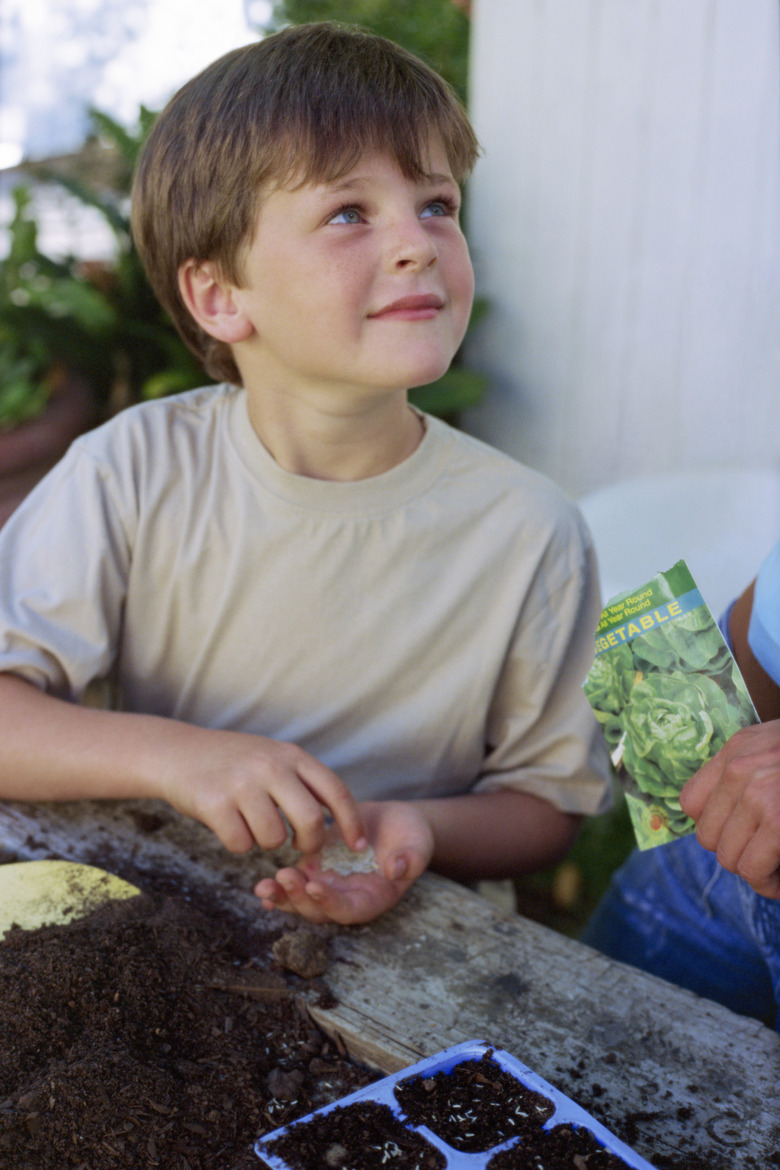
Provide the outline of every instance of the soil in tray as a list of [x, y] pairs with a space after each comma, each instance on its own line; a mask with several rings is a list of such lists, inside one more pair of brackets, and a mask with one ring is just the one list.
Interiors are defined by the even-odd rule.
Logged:
[[[450, 1071], [407, 1078], [397, 1083], [394, 1093], [410, 1125], [424, 1125], [454, 1149], [464, 1153], [486, 1152], [512, 1138], [519, 1138], [517, 1146], [493, 1155], [488, 1170], [626, 1170], [626, 1162], [603, 1148], [589, 1131], [560, 1124], [547, 1133], [542, 1127], [554, 1113], [554, 1104], [544, 1095], [526, 1087], [487, 1054], [480, 1058], [461, 1061]], [[360, 1102], [338, 1107], [291, 1126], [268, 1150], [296, 1170], [375, 1170], [379, 1167], [398, 1167], [404, 1170], [442, 1170], [447, 1160], [419, 1134], [402, 1123], [385, 1104], [377, 1102]]]
[[497, 1153], [488, 1163], [488, 1170], [628, 1170], [628, 1164], [621, 1158], [603, 1147], [588, 1130], [566, 1125], [559, 1125], [523, 1145]]
[[398, 1170], [446, 1170], [446, 1157], [422, 1136], [408, 1129], [384, 1103], [368, 1101], [335, 1108], [295, 1126], [270, 1145], [267, 1151], [282, 1159], [296, 1170], [375, 1170], [381, 1167], [394, 1167]]
[[347, 1060], [311, 1022], [297, 991], [304, 983], [274, 960], [272, 947], [285, 940], [228, 922], [224, 911], [189, 904], [181, 898], [145, 895], [105, 907], [76, 923], [27, 932], [14, 928], [0, 944], [0, 1170], [258, 1170], [253, 1144], [258, 1136], [376, 1080], [376, 1074]]
[[425, 1125], [456, 1150], [463, 1152], [482, 1152], [519, 1135], [536, 1135], [554, 1113], [555, 1106], [547, 1097], [526, 1087], [496, 1062], [488, 1051], [479, 1060], [469, 1059], [461, 1061], [449, 1072], [438, 1072], [431, 1076], [420, 1075], [400, 1081], [395, 1088], [395, 1095], [406, 1116], [416, 1125]]

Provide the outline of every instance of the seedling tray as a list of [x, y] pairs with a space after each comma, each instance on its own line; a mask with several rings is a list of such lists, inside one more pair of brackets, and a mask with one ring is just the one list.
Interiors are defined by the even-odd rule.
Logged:
[[[390, 1122], [388, 1127], [378, 1124], [375, 1144], [373, 1136], [357, 1152], [357, 1164], [391, 1170], [421, 1170], [434, 1164], [437, 1170], [487, 1170], [492, 1160], [505, 1151], [527, 1150], [530, 1166], [561, 1165], [553, 1160], [552, 1142], [568, 1128], [587, 1144], [583, 1156], [599, 1149], [614, 1156], [632, 1170], [655, 1170], [651, 1165], [582, 1108], [508, 1053], [480, 1041], [469, 1041], [440, 1052], [261, 1137], [254, 1150], [272, 1170], [294, 1170], [314, 1164], [295, 1154], [296, 1138], [304, 1149], [306, 1126], [311, 1123], [310, 1134], [328, 1127], [328, 1155], [317, 1166], [352, 1167], [346, 1139], [343, 1158], [338, 1150], [341, 1117], [331, 1117], [332, 1129], [324, 1119], [331, 1113], [352, 1106], [364, 1106], [360, 1112]], [[398, 1146], [406, 1138], [417, 1143], [420, 1152]], [[459, 1090], [446, 1101], [449, 1085], [454, 1091], [457, 1081]], [[496, 1091], [509, 1087], [509, 1101]], [[588, 1165], [584, 1156], [568, 1165]], [[425, 1093], [430, 1098], [430, 1110], [425, 1109]], [[494, 1140], [489, 1149], [484, 1148], [485, 1141]]]

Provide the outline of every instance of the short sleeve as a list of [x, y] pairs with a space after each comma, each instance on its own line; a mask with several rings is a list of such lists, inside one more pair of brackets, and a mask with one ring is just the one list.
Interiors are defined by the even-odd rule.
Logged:
[[776, 683], [780, 684], [780, 542], [778, 542], [760, 567], [756, 580], [748, 636], [749, 645], [758, 662]]
[[595, 652], [594, 634], [602, 608], [595, 555], [583, 520], [573, 508], [559, 526], [540, 561], [519, 620], [490, 713], [488, 754], [476, 790], [510, 787], [537, 795], [567, 812], [593, 814], [606, 810], [611, 801], [609, 758], [603, 736], [582, 688]]
[[76, 442], [60, 463], [45, 477], [9, 519], [0, 533], [0, 671], [13, 673], [59, 697], [78, 701], [91, 680], [108, 676], [114, 659], [121, 620], [129, 555], [127, 531], [108, 472]]

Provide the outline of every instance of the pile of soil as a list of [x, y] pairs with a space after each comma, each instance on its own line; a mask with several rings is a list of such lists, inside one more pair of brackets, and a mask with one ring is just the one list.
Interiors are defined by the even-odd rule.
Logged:
[[[330, 992], [321, 980], [328, 963], [326, 940], [314, 928], [269, 931], [262, 917], [254, 924], [236, 918], [174, 877], [122, 874], [148, 889], [142, 896], [107, 906], [78, 922], [25, 933], [16, 928], [0, 942], [0, 1170], [263, 1170], [252, 1148], [256, 1139], [376, 1080], [381, 1075], [352, 1061], [311, 1022], [306, 1004], [316, 997], [325, 1005]], [[354, 1108], [333, 1110], [320, 1138], [312, 1124], [310, 1161], [299, 1165], [324, 1170], [396, 1165], [401, 1170], [440, 1170], [440, 1153], [428, 1143], [407, 1147], [399, 1141], [398, 1120]], [[473, 1111], [482, 1092], [469, 1068], [458, 1078], [409, 1078], [398, 1087], [400, 1105], [414, 1118], [457, 1147], [457, 1127], [446, 1130], [445, 1115], [457, 1115], [459, 1105]], [[623, 1163], [589, 1142], [587, 1131], [558, 1126], [541, 1151], [544, 1170], [615, 1170]], [[643, 1123], [658, 1114], [624, 1114], [595, 1082], [588, 1092], [584, 1079], [577, 1101], [632, 1147], [639, 1142]], [[477, 1116], [483, 1150], [507, 1138], [507, 1113], [495, 1105], [500, 1066], [487, 1070], [489, 1107]], [[659, 1170], [711, 1170], [711, 1160], [685, 1151], [678, 1157], [656, 1154], [652, 1160]], [[495, 1156], [490, 1170], [525, 1167], [518, 1150]], [[353, 1123], [360, 1155], [344, 1163], [345, 1137]], [[368, 1148], [378, 1133], [385, 1148], [377, 1164]], [[584, 1060], [568, 1077], [585, 1078], [589, 1068]], [[392, 1143], [403, 1151], [391, 1163]], [[535, 1118], [544, 1125], [546, 1104]], [[0, 852], [0, 863], [16, 859]], [[780, 1166], [780, 1153], [769, 1162]]]
[[[312, 972], [322, 971], [322, 939], [305, 930], [264, 934], [227, 920], [223, 909], [195, 906], [178, 897], [144, 894], [100, 909], [78, 922], [26, 932], [14, 927], [0, 943], [0, 1170], [259, 1170], [253, 1144], [258, 1136], [373, 1081], [379, 1075], [351, 1061], [310, 1021], [300, 989], [312, 994]], [[327, 988], [314, 979], [315, 995], [327, 996]]]

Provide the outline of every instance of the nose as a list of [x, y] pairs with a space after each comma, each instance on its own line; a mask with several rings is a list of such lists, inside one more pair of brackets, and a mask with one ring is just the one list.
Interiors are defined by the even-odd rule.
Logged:
[[387, 252], [388, 266], [395, 270], [423, 270], [436, 264], [438, 254], [435, 241], [426, 230], [424, 224], [415, 216], [409, 216], [397, 221], [392, 225]]

